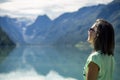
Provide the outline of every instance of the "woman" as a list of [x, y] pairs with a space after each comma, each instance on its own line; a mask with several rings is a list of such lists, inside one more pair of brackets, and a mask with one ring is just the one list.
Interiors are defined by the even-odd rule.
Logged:
[[85, 65], [84, 70], [84, 79], [87, 80], [112, 80], [113, 76], [114, 60], [114, 47], [115, 43], [114, 38], [114, 30], [111, 24], [108, 22], [102, 19], [97, 19], [96, 21], [90, 29], [89, 28], [88, 35], [88, 41], [93, 47], [93, 51], [89, 56]]

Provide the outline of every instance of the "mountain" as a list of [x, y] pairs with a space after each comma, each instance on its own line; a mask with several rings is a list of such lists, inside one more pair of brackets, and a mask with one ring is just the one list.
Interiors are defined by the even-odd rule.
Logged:
[[32, 24], [28, 26], [24, 35], [26, 35], [26, 38], [25, 39], [26, 43], [33, 44], [43, 44], [45, 42], [46, 38], [49, 33], [49, 31], [51, 27], [52, 23], [52, 21], [48, 16], [44, 15], [42, 16], [38, 16], [38, 17], [33, 24]]
[[49, 44], [56, 45], [65, 45], [67, 44], [74, 45], [80, 42], [80, 41], [84, 41], [83, 42], [87, 40], [87, 32], [88, 30], [96, 20], [96, 19], [101, 18], [102, 18], [108, 21], [113, 25], [115, 30], [115, 34], [116, 42], [119, 42], [120, 40], [119, 29], [120, 31], [120, 2], [119, 0], [115, 0], [110, 3], [106, 5], [100, 4], [98, 5], [85, 7], [81, 8], [77, 11], [69, 13], [65, 13], [60, 16], [54, 20], [52, 20], [47, 16], [46, 15], [38, 16], [36, 20], [30, 25], [26, 25], [27, 23], [27, 21], [23, 23], [24, 22], [18, 22], [18, 19], [11, 18], [7, 17], [0, 17], [0, 25], [3, 26], [4, 31], [6, 32], [15, 43], [26, 44], [34, 44], [51, 45]]
[[9, 38], [9, 37], [2, 29], [0, 26], [0, 46], [12, 46], [16, 44]]
[[77, 11], [73, 13], [67, 13], [62, 15], [58, 18], [55, 20], [56, 24], [55, 26], [57, 26], [56, 28], [58, 29], [55, 29], [59, 31], [57, 31], [58, 35], [59, 33], [63, 33], [63, 35], [59, 37], [59, 38], [56, 42], [56, 44], [62, 44], [60, 43], [67, 44], [75, 44], [80, 41], [86, 41], [87, 37], [87, 32], [89, 27], [94, 23], [96, 19], [101, 18], [105, 19], [111, 23], [113, 24], [111, 25], [113, 25], [115, 29], [116, 41], [119, 42], [120, 40], [119, 32], [120, 28], [119, 26], [120, 26], [120, 0], [118, 3], [118, 0], [116, 0], [112, 2], [107, 5], [98, 5], [89, 7], [85, 7], [80, 9]]
[[55, 23], [53, 27], [55, 29], [53, 30], [57, 32], [56, 35], [60, 35], [60, 36], [55, 43], [56, 44], [75, 44], [79, 42], [80, 41], [85, 41], [87, 37], [87, 31], [88, 29], [96, 19], [96, 17], [101, 10], [105, 5], [99, 5], [97, 6], [85, 7], [78, 10], [78, 11], [71, 13], [66, 13], [62, 15], [56, 19], [54, 20], [54, 24]]
[[22, 37], [22, 32], [21, 23], [17, 22], [17, 19], [15, 18], [10, 18], [7, 16], [3, 17], [0, 17], [0, 27], [2, 27], [2, 29], [7, 33], [5, 34], [9, 35], [10, 39], [16, 43], [22, 43], [20, 44], [24, 43], [23, 36]]
[[84, 7], [75, 12], [71, 13], [66, 13], [57, 18], [54, 22], [55, 22], [54, 26], [52, 27], [55, 29], [54, 32], [56, 31], [56, 34], [54, 35], [60, 35], [60, 36], [56, 41], [54, 44], [61, 44], [59, 45], [64, 44], [73, 44], [73, 45], [81, 41], [86, 41], [87, 39], [87, 34], [88, 28], [90, 28], [95, 21], [96, 19], [101, 18], [106, 20], [110, 22], [113, 26], [115, 30], [116, 43], [120, 41], [120, 37], [119, 33], [120, 27], [119, 28], [120, 24], [120, 1], [116, 1], [116, 0], [106, 5], [99, 4], [99, 5], [88, 7]]

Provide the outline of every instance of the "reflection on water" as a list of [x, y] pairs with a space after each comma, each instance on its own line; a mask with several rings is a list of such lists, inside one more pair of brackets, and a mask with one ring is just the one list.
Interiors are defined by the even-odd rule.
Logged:
[[[19, 46], [21, 47], [16, 47], [5, 59], [1, 64], [0, 62], [0, 80], [83, 80], [83, 76], [82, 72], [86, 59], [89, 54], [90, 50], [80, 50], [76, 48], [72, 47], [57, 47], [49, 46], [45, 47], [37, 46]], [[118, 61], [117, 64], [117, 68], [115, 71], [115, 80], [119, 80], [118, 77], [119, 79], [118, 75], [120, 70], [118, 67], [120, 67], [120, 63]], [[120, 61], [118, 57], [116, 55], [117, 59], [115, 60], [119, 61], [118, 60]], [[119, 50], [117, 51], [116, 49], [116, 52], [119, 52]]]
[[16, 46], [0, 46], [0, 63], [5, 59], [14, 48]]

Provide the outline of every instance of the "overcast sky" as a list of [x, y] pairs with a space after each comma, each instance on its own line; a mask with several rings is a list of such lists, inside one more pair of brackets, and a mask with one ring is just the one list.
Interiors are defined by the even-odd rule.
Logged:
[[30, 18], [40, 15], [44, 15], [44, 14], [48, 15], [51, 19], [53, 19], [66, 12], [71, 12], [75, 11], [84, 6], [89, 6], [98, 4], [103, 3], [101, 4], [106, 4], [114, 0], [0, 0], [0, 16], [8, 15], [14, 17], [32, 17]]

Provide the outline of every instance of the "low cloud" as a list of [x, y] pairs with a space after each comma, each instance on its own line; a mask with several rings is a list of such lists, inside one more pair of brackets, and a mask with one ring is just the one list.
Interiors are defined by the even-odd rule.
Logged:
[[83, 0], [85, 1], [81, 0], [35, 0], [37, 1], [33, 0], [11, 0], [8, 2], [0, 3], [0, 10], [4, 10], [8, 12], [5, 13], [3, 11], [3, 13], [1, 12], [3, 14], [4, 13], [4, 15], [6, 15], [11, 12], [13, 12], [13, 16], [15, 12], [17, 14], [22, 14], [17, 16], [24, 16], [25, 14], [28, 15], [32, 16], [33, 14], [34, 16], [37, 15], [35, 16], [40, 15], [46, 14], [52, 19], [53, 19], [66, 12], [71, 12], [75, 11], [84, 6], [88, 6], [97, 4], [102, 3], [106, 4], [107, 3], [113, 1], [111, 0], [96, 0], [98, 1], [94, 0]]
[[66, 78], [62, 76], [58, 73], [54, 71], [51, 70], [47, 75], [42, 75], [38, 74], [35, 70], [32, 69], [30, 70], [25, 71], [27, 70], [19, 70], [8, 73], [4, 73], [0, 74], [0, 80], [77, 80], [77, 79], [69, 77]]

